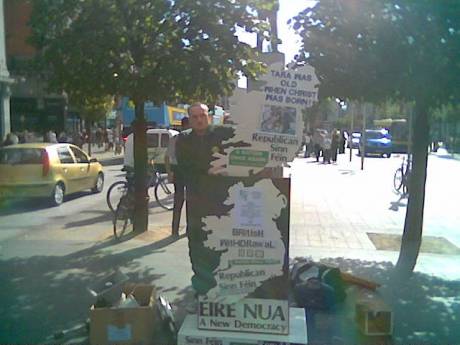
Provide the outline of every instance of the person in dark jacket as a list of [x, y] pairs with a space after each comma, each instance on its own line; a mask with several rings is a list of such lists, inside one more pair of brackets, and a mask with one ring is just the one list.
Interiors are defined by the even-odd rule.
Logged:
[[338, 152], [339, 144], [339, 140], [340, 140], [338, 131], [334, 129], [332, 133], [331, 140], [331, 158], [334, 163], [338, 162], [337, 161]]
[[[185, 187], [184, 178], [177, 166], [176, 149], [176, 142], [180, 135], [180, 134], [170, 138], [167, 154], [165, 156], [165, 162], [166, 170], [168, 173], [168, 180], [173, 181], [174, 185], [174, 201], [172, 223], [172, 235], [176, 237], [179, 235], [179, 230], [180, 220], [182, 209], [185, 199]], [[184, 117], [181, 122], [181, 127], [183, 132], [189, 128], [189, 117]]]
[[339, 154], [344, 154], [345, 152], [345, 143], [346, 141], [345, 132], [346, 131], [342, 130], [340, 132], [339, 150]]
[[205, 215], [206, 209], [202, 205], [207, 203], [200, 193], [200, 184], [205, 180], [209, 170], [210, 164], [213, 159], [212, 155], [219, 146], [220, 139], [211, 126], [209, 126], [210, 120], [208, 113], [208, 107], [201, 103], [195, 103], [188, 108], [189, 120], [191, 129], [181, 133], [177, 139], [175, 148], [176, 150], [177, 168], [183, 178], [186, 188], [187, 227], [186, 231], [188, 239], [189, 249], [189, 253], [194, 274], [192, 278], [192, 285], [197, 294], [202, 295], [206, 294], [209, 289], [215, 285], [215, 281], [213, 272], [219, 263], [219, 257], [215, 252], [204, 246], [203, 242], [207, 239], [207, 235], [202, 229], [201, 219]]

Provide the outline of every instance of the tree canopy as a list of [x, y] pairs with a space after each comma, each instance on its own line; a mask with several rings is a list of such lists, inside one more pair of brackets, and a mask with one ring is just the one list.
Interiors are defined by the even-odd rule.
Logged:
[[239, 42], [235, 34], [237, 25], [251, 32], [266, 32], [266, 24], [258, 19], [257, 10], [269, 10], [275, 5], [275, 1], [257, 0], [212, 0], [151, 1], [143, 0], [34, 0], [30, 24], [32, 29], [32, 43], [39, 48], [42, 67], [50, 73], [50, 86], [57, 89], [76, 90], [80, 93], [103, 96], [109, 94], [125, 95], [133, 99], [148, 99], [157, 102], [194, 99], [214, 99], [231, 91], [237, 78], [237, 71], [252, 76], [261, 71], [262, 64], [257, 62], [257, 53], [249, 45]]
[[78, 110], [81, 117], [87, 121], [91, 122], [103, 120], [106, 116], [108, 112], [112, 109], [114, 104], [114, 100], [112, 96], [98, 97], [90, 97], [82, 96], [78, 94], [71, 94], [69, 98], [70, 103]]
[[406, 101], [422, 100], [432, 108], [445, 103], [459, 96], [460, 76], [460, 67], [458, 60], [460, 53], [460, 2], [453, 0], [432, 1], [428, 0], [320, 0], [314, 8], [305, 10], [294, 18], [294, 28], [298, 30], [303, 40], [302, 51], [299, 56], [299, 61], [305, 61], [314, 66], [321, 83], [320, 94], [326, 97], [331, 96], [378, 102], [388, 99], [394, 99]]

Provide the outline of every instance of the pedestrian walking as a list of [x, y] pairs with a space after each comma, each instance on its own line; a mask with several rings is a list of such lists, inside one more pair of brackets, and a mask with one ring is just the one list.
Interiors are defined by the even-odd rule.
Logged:
[[45, 142], [52, 143], [58, 143], [57, 139], [56, 134], [54, 131], [50, 130], [45, 134]]
[[83, 145], [84, 142], [83, 137], [83, 133], [82, 135], [81, 131], [75, 131], [73, 134], [73, 139], [72, 137], [73, 144], [74, 144], [81, 149]]
[[103, 133], [101, 128], [99, 126], [96, 130], [95, 134], [96, 142], [97, 145], [99, 149], [100, 148], [103, 146]]
[[316, 160], [316, 162], [319, 162], [319, 159], [322, 154], [323, 154], [322, 150], [323, 142], [323, 137], [320, 129], [316, 129], [313, 136], [313, 143]]
[[331, 158], [333, 163], [336, 163], [337, 161], [338, 150], [340, 137], [338, 132], [335, 128], [332, 132], [331, 137]]
[[115, 154], [116, 155], [118, 155], [122, 153], [123, 144], [123, 140], [119, 131], [117, 130], [115, 130], [114, 136]]
[[326, 132], [324, 133], [323, 131], [323, 163], [326, 164], [326, 163], [329, 164], [331, 163], [331, 153], [332, 141], [332, 137]]
[[[181, 134], [171, 137], [168, 145], [168, 149], [167, 153], [165, 157], [165, 162], [166, 170], [168, 174], [168, 179], [171, 183], [172, 180], [174, 184], [174, 201], [172, 223], [172, 236], [177, 237], [179, 234], [180, 219], [183, 206], [185, 199], [185, 185], [184, 178], [177, 166], [176, 149], [176, 142], [180, 135]], [[189, 128], [189, 117], [184, 117], [181, 121], [181, 127], [183, 131]]]
[[30, 136], [27, 130], [25, 129], [23, 132], [18, 134], [19, 143], [25, 143], [30, 142]]
[[59, 143], [67, 143], [69, 141], [66, 133], [64, 132], [66, 131], [62, 131], [59, 135], [58, 140]]
[[339, 149], [339, 154], [344, 154], [345, 152], [345, 148], [346, 138], [345, 131], [343, 130], [340, 131]]
[[6, 146], [15, 145], [19, 143], [19, 139], [17, 135], [15, 133], [11, 132], [7, 134], [5, 139], [3, 143], [3, 146]]
[[107, 147], [107, 151], [113, 151], [114, 147], [114, 137], [113, 130], [111, 128], [107, 128], [109, 129], [106, 129]]
[[304, 141], [305, 145], [304, 158], [308, 158], [310, 154], [311, 146], [311, 133], [309, 132], [307, 132], [305, 136]]

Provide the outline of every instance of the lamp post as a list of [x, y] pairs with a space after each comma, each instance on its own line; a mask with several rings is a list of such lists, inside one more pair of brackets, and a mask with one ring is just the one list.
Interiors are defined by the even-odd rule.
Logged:
[[365, 169], [364, 168], [365, 153], [366, 133], [366, 116], [367, 106], [366, 104], [361, 108], [362, 110], [362, 114], [363, 118], [362, 125], [362, 133], [360, 139], [360, 144], [359, 142], [361, 154], [361, 170]]
[[354, 128], [354, 118], [355, 110], [356, 108], [354, 103], [350, 103], [351, 111], [351, 120], [350, 129], [348, 137], [349, 151], [349, 161], [352, 162], [353, 150], [353, 146], [352, 135]]

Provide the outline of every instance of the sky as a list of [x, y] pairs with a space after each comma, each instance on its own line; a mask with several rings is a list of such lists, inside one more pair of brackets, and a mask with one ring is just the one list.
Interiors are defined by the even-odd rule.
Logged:
[[[280, 0], [280, 9], [278, 13], [278, 34], [283, 43], [277, 48], [286, 55], [286, 63], [290, 62], [298, 51], [301, 44], [299, 36], [295, 34], [293, 29], [287, 23], [288, 20], [295, 16], [301, 11], [308, 7], [312, 7], [317, 2], [313, 0]], [[254, 35], [243, 33], [245, 34], [239, 34], [239, 39], [254, 46], [256, 45], [256, 36]]]
[[301, 44], [299, 36], [294, 34], [294, 30], [287, 23], [288, 20], [296, 15], [301, 11], [308, 7], [313, 7], [316, 1], [308, 0], [280, 0], [280, 9], [278, 13], [278, 31], [279, 37], [284, 43], [278, 46], [280, 51], [286, 54], [286, 63], [290, 62], [298, 51]]

